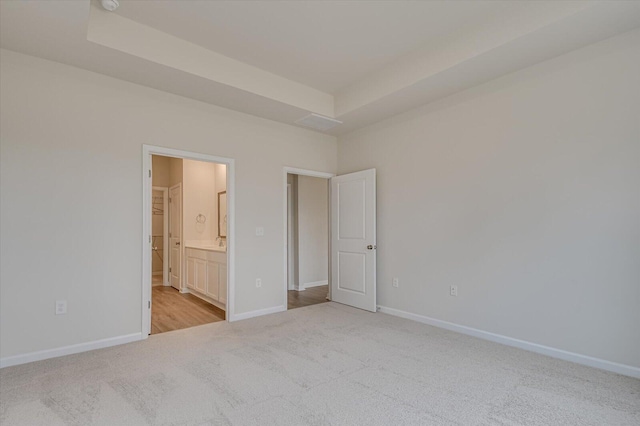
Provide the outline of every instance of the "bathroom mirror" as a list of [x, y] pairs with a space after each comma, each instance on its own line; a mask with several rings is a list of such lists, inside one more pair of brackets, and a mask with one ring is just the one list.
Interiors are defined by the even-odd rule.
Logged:
[[222, 238], [226, 238], [227, 234], [227, 198], [226, 191], [222, 191], [217, 194], [218, 218], [218, 236]]

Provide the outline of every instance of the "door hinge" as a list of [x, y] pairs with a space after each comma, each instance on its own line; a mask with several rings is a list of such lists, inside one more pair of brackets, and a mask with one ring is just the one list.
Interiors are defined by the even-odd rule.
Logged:
[[150, 309], [150, 303], [152, 302], [148, 301], [148, 309]]
[[153, 242], [152, 241], [152, 238], [150, 234], [149, 236], [149, 243]]
[[173, 271], [172, 270], [171, 266], [170, 268], [169, 266], [169, 272]]
[[171, 239], [171, 232], [169, 232], [169, 236]]
[[171, 203], [172, 202], [172, 198], [170, 196], [169, 198], [169, 202]]
[[152, 176], [152, 172], [153, 171], [149, 170], [148, 171], [149, 178], [153, 177]]

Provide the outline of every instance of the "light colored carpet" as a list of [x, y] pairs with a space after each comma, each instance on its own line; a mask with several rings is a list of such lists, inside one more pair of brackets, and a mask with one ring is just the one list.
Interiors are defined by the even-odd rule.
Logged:
[[640, 425], [640, 380], [581, 366], [378, 313], [369, 313], [330, 302], [236, 323], [216, 323], [149, 337], [146, 341], [0, 370], [0, 424], [5, 425], [229, 425], [360, 425]]

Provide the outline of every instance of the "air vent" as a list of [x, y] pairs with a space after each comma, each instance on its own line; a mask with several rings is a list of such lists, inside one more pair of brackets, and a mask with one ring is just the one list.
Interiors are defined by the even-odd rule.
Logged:
[[317, 130], [322, 131], [326, 131], [343, 123], [338, 120], [320, 115], [318, 114], [312, 113], [300, 119], [295, 122], [296, 124]]

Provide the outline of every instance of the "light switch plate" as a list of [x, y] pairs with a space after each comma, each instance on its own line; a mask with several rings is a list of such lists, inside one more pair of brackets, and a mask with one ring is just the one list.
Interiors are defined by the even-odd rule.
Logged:
[[256, 227], [256, 236], [264, 236], [264, 228], [262, 227]]

